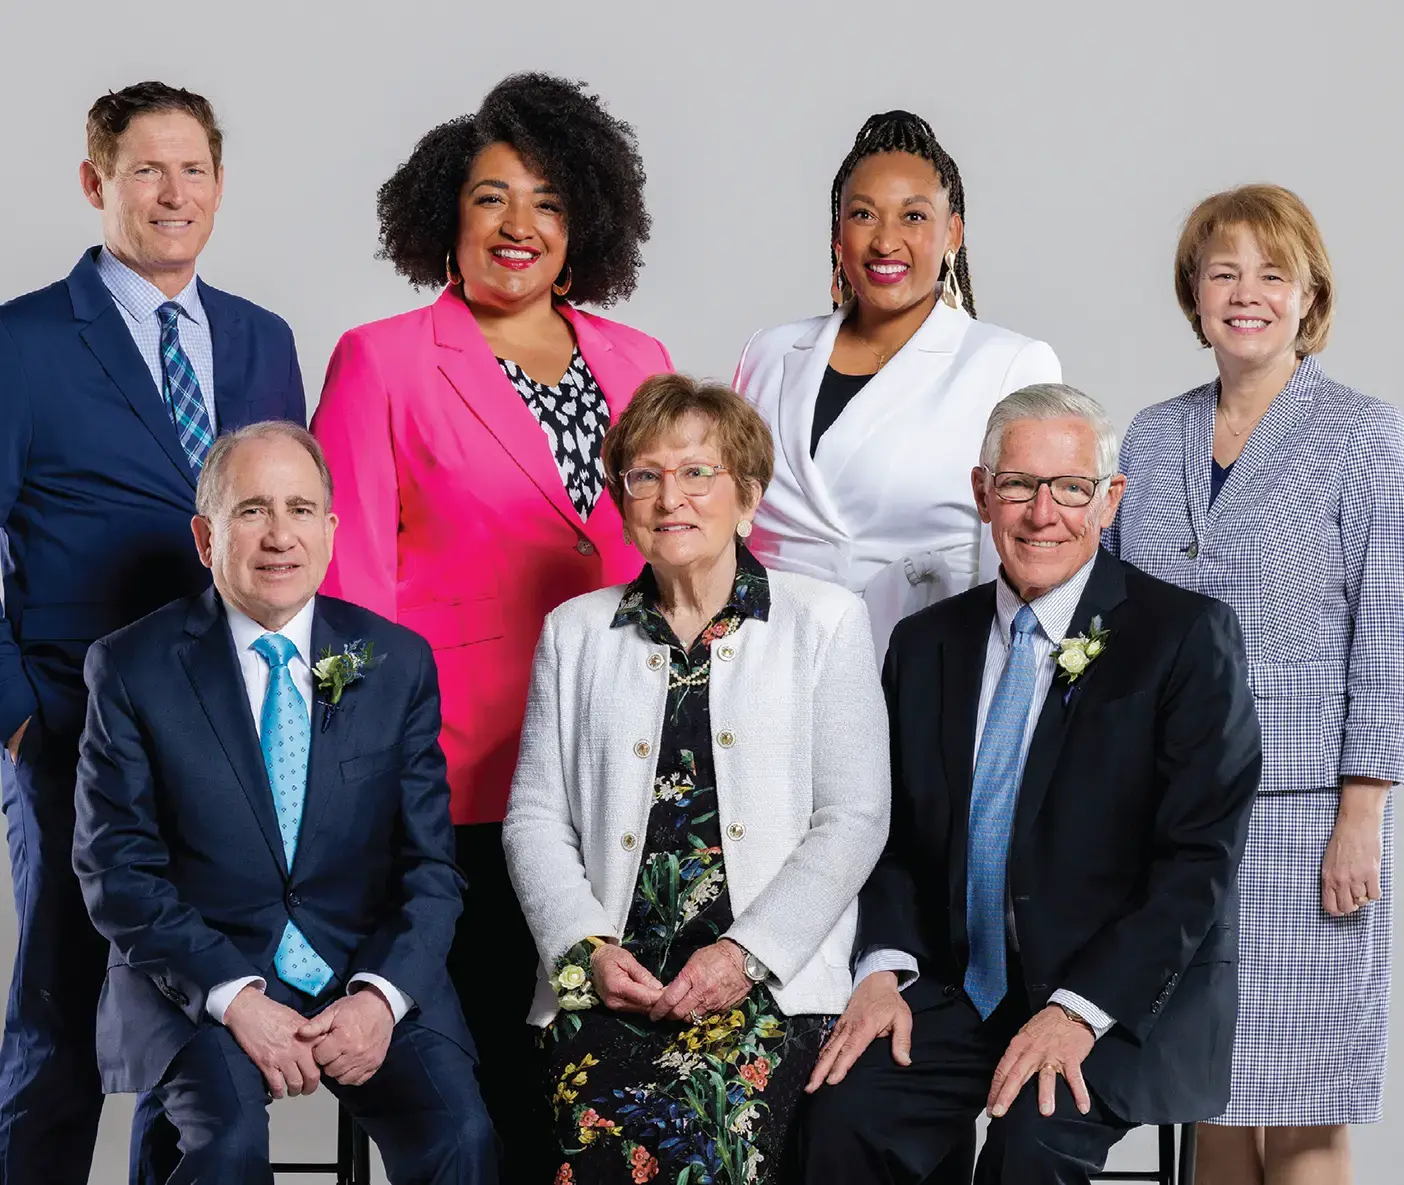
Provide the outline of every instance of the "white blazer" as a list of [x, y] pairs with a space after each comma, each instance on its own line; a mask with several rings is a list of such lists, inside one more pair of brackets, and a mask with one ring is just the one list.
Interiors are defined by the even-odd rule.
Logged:
[[[873, 658], [868, 617], [860, 599], [839, 587], [796, 575], [772, 571], [768, 620], [749, 618], [714, 651], [709, 691], [722, 845], [734, 921], [727, 934], [771, 968], [777, 1005], [786, 1013], [841, 1013], [851, 994], [850, 960], [857, 921], [857, 898], [886, 841], [890, 794], [887, 716]], [[556, 998], [545, 977], [555, 959], [587, 936], [622, 937], [639, 873], [666, 706], [669, 666], [665, 652], [635, 627], [610, 628], [624, 590], [618, 585], [571, 599], [547, 616], [535, 657], [522, 741], [502, 836], [508, 868], [543, 964], [529, 1022], [545, 1026], [556, 1014]]]
[[863, 388], [821, 438], [815, 457], [809, 455], [815, 404], [847, 305], [831, 314], [756, 332], [745, 348], [733, 384], [761, 412], [775, 434], [775, 475], [755, 519], [751, 549], [767, 566], [833, 581], [864, 596], [870, 613], [877, 656], [882, 659], [895, 622], [925, 606], [995, 577], [999, 565], [988, 530], [981, 525], [969, 485], [989, 414], [1001, 397], [1032, 383], [1061, 381], [1060, 365], [1050, 346], [978, 320], [939, 302], [914, 336]]

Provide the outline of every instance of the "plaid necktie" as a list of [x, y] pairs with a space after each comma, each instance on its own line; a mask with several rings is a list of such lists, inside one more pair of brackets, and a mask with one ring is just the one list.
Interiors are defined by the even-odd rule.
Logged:
[[180, 344], [177, 325], [182, 306], [172, 301], [160, 305], [157, 310], [161, 328], [160, 347], [164, 379], [163, 397], [176, 428], [181, 445], [193, 470], [198, 474], [214, 441], [214, 433], [194, 369]]
[[[261, 744], [289, 870], [293, 867], [305, 797], [311, 731], [307, 707], [293, 680], [288, 664], [297, 649], [289, 639], [278, 633], [267, 633], [254, 642], [252, 649], [269, 663], [270, 678], [261, 711]], [[313, 997], [320, 994], [333, 977], [332, 969], [314, 950], [290, 919], [285, 927], [273, 961], [278, 978]]]
[[986, 718], [974, 770], [969, 819], [966, 918], [970, 952], [965, 981], [965, 991], [983, 1019], [989, 1018], [1007, 992], [1005, 903], [1008, 848], [1021, 771], [1024, 735], [1036, 680], [1036, 659], [1030, 636], [1039, 624], [1031, 607], [1022, 605], [1012, 624], [1010, 651]]

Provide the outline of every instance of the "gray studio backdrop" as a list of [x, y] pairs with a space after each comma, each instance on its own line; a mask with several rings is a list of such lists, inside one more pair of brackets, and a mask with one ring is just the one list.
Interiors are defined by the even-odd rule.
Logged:
[[[1237, 183], [1269, 179], [1297, 189], [1319, 217], [1338, 273], [1339, 318], [1324, 365], [1333, 376], [1380, 397], [1400, 400], [1398, 278], [1404, 274], [1398, 122], [1404, 103], [1398, 57], [1404, 20], [1389, 0], [1235, 6], [1197, 0], [1174, 3], [853, 3], [849, 0], [613, 3], [277, 0], [153, 8], [71, 0], [44, 5], [0, 0], [0, 299], [62, 277], [99, 232], [77, 184], [86, 109], [99, 92], [151, 77], [204, 92], [226, 125], [226, 197], [200, 271], [209, 281], [277, 310], [294, 326], [312, 404], [333, 344], [346, 328], [425, 303], [375, 255], [374, 192], [427, 128], [469, 110], [503, 73], [534, 68], [588, 80], [637, 131], [647, 166], [654, 231], [636, 298], [612, 313], [662, 338], [682, 369], [729, 379], [747, 335], [759, 327], [828, 310], [828, 186], [860, 123], [872, 112], [905, 106], [927, 116], [966, 178], [970, 267], [982, 317], [1053, 343], [1069, 380], [1105, 402], [1122, 428], [1138, 408], [1206, 381], [1212, 370], [1173, 301], [1169, 270], [1179, 221], [1200, 196]], [[1399, 1180], [1404, 992], [1395, 989], [1395, 1084], [1383, 1124], [1357, 1131], [1359, 1182]], [[331, 1109], [322, 1095], [273, 1107], [275, 1156], [325, 1156], [332, 1147]], [[127, 1099], [109, 1107], [93, 1182], [125, 1181]], [[0, 887], [0, 976], [8, 977], [14, 926], [6, 880]], [[1123, 1144], [1115, 1164], [1148, 1163], [1154, 1150], [1144, 1133]], [[485, 940], [483, 974], [492, 974], [491, 938]]]

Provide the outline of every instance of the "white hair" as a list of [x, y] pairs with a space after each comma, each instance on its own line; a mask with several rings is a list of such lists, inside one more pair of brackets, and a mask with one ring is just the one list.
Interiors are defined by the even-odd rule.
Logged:
[[991, 473], [998, 471], [1005, 432], [1013, 422], [1021, 420], [1051, 420], [1075, 418], [1086, 422], [1095, 430], [1097, 441], [1096, 456], [1097, 474], [1081, 474], [1098, 478], [1098, 495], [1104, 492], [1108, 479], [1117, 472], [1119, 442], [1117, 433], [1103, 407], [1095, 400], [1078, 389], [1064, 384], [1045, 383], [1027, 386], [1008, 395], [996, 405], [989, 416], [980, 454], [980, 464]]
[[197, 482], [195, 501], [197, 513], [207, 518], [213, 518], [219, 511], [226, 493], [226, 469], [235, 450], [242, 444], [251, 440], [287, 439], [307, 450], [317, 468], [329, 510], [333, 491], [332, 476], [319, 443], [304, 427], [291, 421], [269, 420], [254, 423], [220, 435], [208, 453]]

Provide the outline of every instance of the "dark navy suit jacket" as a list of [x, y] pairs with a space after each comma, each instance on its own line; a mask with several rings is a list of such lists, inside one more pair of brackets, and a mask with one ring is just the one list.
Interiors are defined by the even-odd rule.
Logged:
[[257, 734], [221, 600], [212, 590], [171, 604], [91, 646], [85, 669], [91, 698], [79, 752], [74, 864], [92, 920], [112, 945], [97, 1021], [97, 1046], [104, 1091], [145, 1090], [157, 1084], [172, 1058], [200, 1027], [215, 1024], [205, 1009], [208, 992], [221, 983], [253, 974], [274, 982], [273, 956], [289, 918], [336, 973], [335, 994], [359, 971], [382, 975], [415, 1002], [409, 1017], [474, 1052], [445, 964], [461, 905], [462, 879], [455, 866], [445, 762], [437, 740], [441, 722], [437, 675], [429, 646], [417, 634], [347, 602], [319, 596], [313, 613], [313, 659], [357, 640], [372, 644], [381, 661], [345, 691], [336, 709], [314, 703], [307, 791], [295, 861], [288, 870]]
[[[0, 744], [36, 711], [42, 731], [74, 743], [83, 723], [82, 662], [88, 643], [179, 596], [196, 592], [209, 585], [190, 538], [195, 478], [152, 377], [97, 269], [95, 248], [86, 252], [66, 279], [0, 306], [0, 523], [8, 535], [14, 570], [5, 581], [4, 614], [0, 619]], [[291, 330], [278, 316], [242, 299], [199, 283], [199, 293], [211, 325], [217, 426], [222, 431], [267, 418], [306, 422], [304, 393]], [[39, 726], [26, 732], [25, 749], [39, 742]]]

